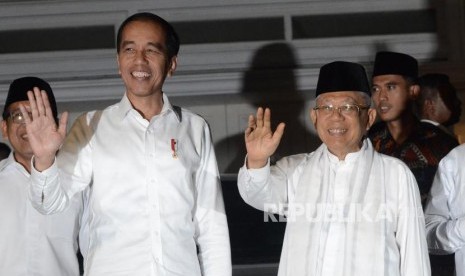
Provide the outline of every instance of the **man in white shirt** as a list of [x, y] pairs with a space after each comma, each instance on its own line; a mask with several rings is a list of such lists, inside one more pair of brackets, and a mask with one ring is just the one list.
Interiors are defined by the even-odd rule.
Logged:
[[117, 59], [120, 74], [127, 90], [120, 102], [100, 111], [89, 112], [78, 118], [65, 140], [56, 161], [54, 153], [60, 146], [65, 136], [66, 115], [61, 117], [59, 129], [52, 128], [45, 94], [36, 90], [29, 94], [33, 121], [27, 120], [27, 132], [33, 145], [35, 169], [32, 174], [31, 199], [35, 207], [42, 212], [51, 213], [65, 209], [69, 197], [90, 186], [89, 211], [89, 244], [85, 267], [86, 275], [144, 275], [169, 276], [173, 275], [206, 276], [228, 276], [232, 274], [228, 230], [216, 160], [207, 121], [190, 111], [172, 105], [162, 89], [165, 78], [172, 75], [176, 69], [179, 40], [174, 28], [163, 19], [151, 13], [138, 13], [127, 18], [118, 30], [117, 41]]
[[464, 168], [465, 160], [465, 145], [460, 145], [454, 149], [440, 161], [438, 169], [431, 189], [429, 199], [425, 211], [426, 227], [427, 239], [430, 252], [437, 254], [448, 254], [455, 253], [455, 267], [457, 276], [465, 276], [465, 203], [464, 199], [465, 189], [465, 172]]
[[[259, 108], [255, 117], [251, 115], [245, 134], [247, 153], [245, 165], [239, 170], [238, 185], [242, 198], [254, 208], [286, 216], [287, 223], [278, 276], [345, 276], [373, 275], [398, 276], [430, 275], [430, 271], [419, 192], [413, 175], [405, 164], [397, 159], [377, 153], [365, 135], [375, 119], [376, 111], [370, 107], [370, 89], [364, 68], [359, 64], [339, 61], [324, 65], [320, 70], [316, 93], [316, 105], [311, 112], [311, 118], [323, 143], [315, 152], [295, 155], [281, 159], [274, 166], [270, 166], [269, 159], [278, 146], [284, 130], [284, 123], [280, 123], [274, 133], [270, 127], [270, 110]], [[265, 214], [265, 220], [273, 215]]]
[[[25, 118], [19, 108], [22, 104], [29, 112], [30, 108], [27, 96], [27, 91], [37, 87], [44, 90], [50, 100], [52, 124], [57, 115], [57, 110], [52, 90], [49, 84], [40, 78], [32, 77], [23, 77], [13, 81], [10, 86], [3, 114], [2, 129], [3, 137], [8, 140], [13, 149], [8, 158], [0, 162], [0, 216], [1, 220], [0, 235], [0, 275], [10, 275], [17, 276], [38, 275], [49, 276], [53, 275], [74, 276], [80, 275], [77, 256], [78, 244], [78, 235], [81, 228], [81, 218], [83, 211], [84, 200], [80, 192], [71, 198], [69, 206], [63, 213], [46, 216], [34, 209], [28, 198], [31, 165], [30, 161], [33, 154], [26, 132]], [[84, 242], [84, 237], [79, 237]]]

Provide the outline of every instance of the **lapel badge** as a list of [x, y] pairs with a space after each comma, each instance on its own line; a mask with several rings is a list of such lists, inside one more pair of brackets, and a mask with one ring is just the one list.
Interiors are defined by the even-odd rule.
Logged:
[[171, 140], [171, 144], [172, 156], [174, 159], [177, 159], [178, 155], [177, 156], [178, 146], [178, 142], [177, 140], [172, 138]]

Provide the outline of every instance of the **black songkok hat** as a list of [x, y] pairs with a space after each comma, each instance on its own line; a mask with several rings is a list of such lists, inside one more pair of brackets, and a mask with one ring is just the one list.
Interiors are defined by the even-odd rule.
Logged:
[[54, 95], [52, 90], [50, 86], [47, 82], [42, 79], [35, 77], [23, 77], [14, 80], [10, 85], [7, 97], [4, 108], [3, 114], [3, 118], [6, 119], [8, 115], [7, 111], [9, 106], [15, 102], [24, 101], [28, 101], [27, 92], [32, 91], [35, 86], [42, 90], [46, 91], [50, 104], [54, 118], [57, 120], [57, 107]]
[[416, 80], [418, 76], [418, 63], [416, 59], [409, 55], [401, 53], [393, 52], [383, 51], [377, 53], [375, 59], [373, 71], [373, 77], [381, 75], [399, 75], [412, 78], [414, 80]]
[[346, 91], [356, 91], [365, 93], [371, 96], [371, 91], [365, 70], [362, 65], [356, 63], [341, 61], [337, 61], [321, 66], [316, 91], [316, 97], [324, 93]]

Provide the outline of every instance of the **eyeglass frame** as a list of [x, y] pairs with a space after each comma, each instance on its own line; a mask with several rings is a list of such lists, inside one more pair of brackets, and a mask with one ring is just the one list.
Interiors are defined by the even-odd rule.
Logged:
[[351, 107], [356, 107], [357, 109], [357, 114], [360, 114], [361, 110], [365, 110], [370, 108], [370, 106], [361, 105], [357, 104], [346, 104], [336, 107], [332, 105], [321, 105], [313, 107], [313, 110], [318, 111], [318, 110], [322, 110], [322, 108], [330, 108], [328, 109], [332, 112], [329, 114], [323, 114], [329, 116], [329, 115], [333, 115], [335, 110], [337, 110], [339, 114], [339, 115], [350, 116], [350, 114], [347, 114], [341, 113], [342, 108], [350, 106]]
[[[26, 122], [25, 118], [22, 113], [19, 109], [17, 109], [15, 110], [7, 113], [6, 116], [11, 119], [13, 123], [21, 125], [21, 124], [25, 124]], [[30, 118], [32, 118], [32, 113], [30, 112], [28, 112]], [[20, 115], [22, 116], [22, 119], [18, 119], [17, 116]]]

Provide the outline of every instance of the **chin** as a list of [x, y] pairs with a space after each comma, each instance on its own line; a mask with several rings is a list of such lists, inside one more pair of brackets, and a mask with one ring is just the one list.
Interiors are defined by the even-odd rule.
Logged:
[[381, 120], [385, 122], [393, 120], [392, 116], [386, 115], [388, 114], [382, 115], [380, 113], [379, 117]]

